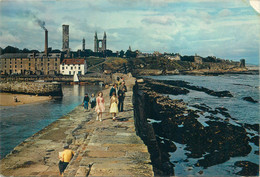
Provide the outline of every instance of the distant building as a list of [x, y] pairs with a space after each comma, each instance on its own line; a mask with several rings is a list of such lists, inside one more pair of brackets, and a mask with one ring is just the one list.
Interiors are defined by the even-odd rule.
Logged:
[[103, 40], [98, 39], [97, 34], [97, 32], [95, 32], [94, 41], [94, 52], [105, 52], [107, 48], [106, 47], [106, 32], [104, 32]]
[[202, 64], [203, 62], [202, 58], [199, 56], [195, 55], [194, 58], [194, 62], [198, 64]]
[[62, 25], [62, 51], [67, 51], [68, 53], [69, 49], [69, 25]]
[[178, 54], [177, 54], [173, 56], [169, 55], [166, 55], [165, 57], [170, 60], [175, 61], [180, 61], [181, 60], [181, 56]]
[[50, 53], [47, 55], [44, 53], [5, 53], [7, 54], [0, 55], [0, 70], [1, 74], [9, 74], [7, 75], [16, 74], [21, 74], [28, 75], [32, 74], [41, 75], [55, 75], [59, 73], [59, 67], [61, 59], [61, 53]]
[[63, 75], [74, 75], [75, 73], [79, 75], [85, 75], [87, 72], [87, 64], [85, 59], [64, 59], [61, 64], [60, 67], [60, 73]]

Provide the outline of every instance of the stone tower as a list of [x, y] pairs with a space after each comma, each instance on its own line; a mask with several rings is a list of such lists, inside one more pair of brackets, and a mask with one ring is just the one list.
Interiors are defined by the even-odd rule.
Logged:
[[[106, 50], [106, 32], [104, 32], [103, 40], [99, 40], [97, 36], [97, 32], [95, 32], [94, 39], [94, 52], [105, 52]], [[101, 47], [100, 45], [101, 43]]]
[[85, 48], [85, 38], [83, 38], [82, 43], [82, 49], [84, 52]]
[[62, 51], [69, 51], [69, 25], [62, 25], [63, 32], [62, 39]]

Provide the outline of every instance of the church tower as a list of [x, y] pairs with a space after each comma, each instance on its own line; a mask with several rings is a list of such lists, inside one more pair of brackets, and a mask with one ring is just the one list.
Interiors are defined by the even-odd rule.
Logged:
[[103, 52], [106, 51], [106, 32], [104, 32], [104, 34], [102, 42], [102, 50]]
[[[103, 40], [99, 40], [97, 34], [97, 32], [95, 32], [94, 39], [94, 52], [105, 52], [106, 50], [106, 32], [104, 32]], [[100, 46], [101, 45], [103, 46]]]
[[99, 42], [97, 36], [97, 32], [95, 32], [94, 39], [94, 52], [98, 52], [98, 44]]

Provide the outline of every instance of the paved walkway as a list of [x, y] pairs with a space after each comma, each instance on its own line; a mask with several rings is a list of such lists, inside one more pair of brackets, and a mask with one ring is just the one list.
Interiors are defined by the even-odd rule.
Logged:
[[[62, 151], [63, 143], [67, 142], [71, 143], [71, 147], [77, 153], [65, 171], [65, 176], [154, 176], [149, 154], [147, 148], [141, 139], [136, 135], [135, 130], [133, 117], [132, 92], [130, 91], [126, 93], [125, 106], [125, 111], [119, 114], [116, 121], [113, 121], [111, 116], [108, 112], [104, 114], [102, 122], [96, 120], [96, 113], [92, 110], [85, 112], [82, 106], [77, 107], [74, 111], [61, 118], [33, 136], [27, 139], [26, 141], [15, 148], [12, 154], [8, 155], [5, 159], [1, 160], [1, 174], [8, 176], [42, 176], [40, 175], [54, 176], [58, 176], [58, 152]], [[104, 91], [106, 106], [106, 111], [108, 111], [109, 101], [108, 94], [109, 90]]]

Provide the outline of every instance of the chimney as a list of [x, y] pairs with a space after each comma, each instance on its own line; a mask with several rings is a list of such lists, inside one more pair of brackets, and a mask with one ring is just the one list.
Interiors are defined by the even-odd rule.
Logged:
[[48, 55], [48, 32], [49, 31], [45, 30], [45, 53], [47, 57]]

